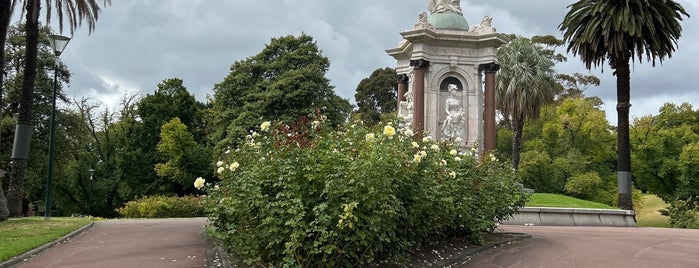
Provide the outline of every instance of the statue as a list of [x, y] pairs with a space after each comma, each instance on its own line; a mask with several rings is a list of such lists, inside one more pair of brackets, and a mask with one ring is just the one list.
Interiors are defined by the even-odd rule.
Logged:
[[457, 90], [457, 86], [453, 84], [449, 84], [448, 87], [449, 93], [449, 97], [445, 101], [445, 109], [447, 114], [446, 118], [443, 123], [442, 129], [442, 133], [443, 137], [450, 138], [454, 138], [462, 136], [464, 121], [465, 123], [465, 114], [461, 102], [456, 95]]
[[416, 24], [414, 25], [414, 29], [434, 29], [434, 28], [428, 21], [428, 16], [426, 12], [422, 11], [423, 12], [420, 12], [418, 16], [418, 20]]
[[492, 19], [490, 16], [486, 15], [487, 16], [484, 16], [480, 24], [479, 25], [475, 25], [470, 28], [469, 31], [474, 32], [479, 32], [479, 33], [483, 32], [488, 33], [492, 33], [496, 32], [496, 30], [492, 25]]
[[413, 112], [413, 92], [412, 88], [413, 78], [412, 80], [413, 74], [413, 67], [410, 67], [408, 74], [407, 72], [408, 78], [408, 90], [404, 93], [405, 101], [400, 102], [399, 116], [403, 119], [406, 128], [410, 129], [412, 128]]
[[432, 14], [437, 13], [442, 13], [450, 11], [454, 12], [460, 15], [464, 15], [460, 7], [460, 0], [429, 0], [428, 5], [428, 9]]

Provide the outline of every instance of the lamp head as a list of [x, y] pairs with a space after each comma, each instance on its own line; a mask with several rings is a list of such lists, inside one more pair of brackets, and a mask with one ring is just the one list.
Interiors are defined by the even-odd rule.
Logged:
[[65, 36], [57, 35], [51, 35], [49, 36], [50, 44], [56, 57], [59, 57], [67, 45], [71, 38]]

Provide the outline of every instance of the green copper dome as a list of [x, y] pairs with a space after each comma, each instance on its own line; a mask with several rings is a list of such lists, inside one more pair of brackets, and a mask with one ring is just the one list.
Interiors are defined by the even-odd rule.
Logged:
[[434, 13], [428, 16], [428, 21], [431, 25], [437, 29], [462, 30], [468, 31], [469, 27], [468, 23], [464, 17], [454, 12], [445, 12], [441, 13]]

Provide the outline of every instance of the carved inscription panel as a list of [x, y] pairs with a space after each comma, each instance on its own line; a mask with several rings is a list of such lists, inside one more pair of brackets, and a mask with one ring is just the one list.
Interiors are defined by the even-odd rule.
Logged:
[[445, 55], [466, 56], [474, 56], [477, 54], [476, 53], [475, 49], [471, 48], [459, 47], [430, 47], [429, 50], [430, 53], [438, 55]]

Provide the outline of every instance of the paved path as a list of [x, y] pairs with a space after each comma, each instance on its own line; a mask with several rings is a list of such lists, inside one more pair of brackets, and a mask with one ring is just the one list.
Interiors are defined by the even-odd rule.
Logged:
[[92, 227], [65, 243], [46, 250], [35, 257], [13, 267], [98, 267], [102, 268], [115, 267], [146, 267], [150, 268], [167, 267], [206, 267], [206, 244], [202, 230], [206, 222], [206, 218], [189, 218], [185, 219], [148, 219], [126, 220], [109, 220], [97, 222]]
[[682, 267], [699, 267], [699, 230], [695, 230], [660, 228], [625, 228], [603, 227], [562, 227], [540, 226], [506, 226], [500, 227], [504, 232], [529, 233], [533, 237], [495, 249], [474, 257], [462, 267], [506, 267], [510, 268], [543, 267], [659, 267], [665, 268]]

